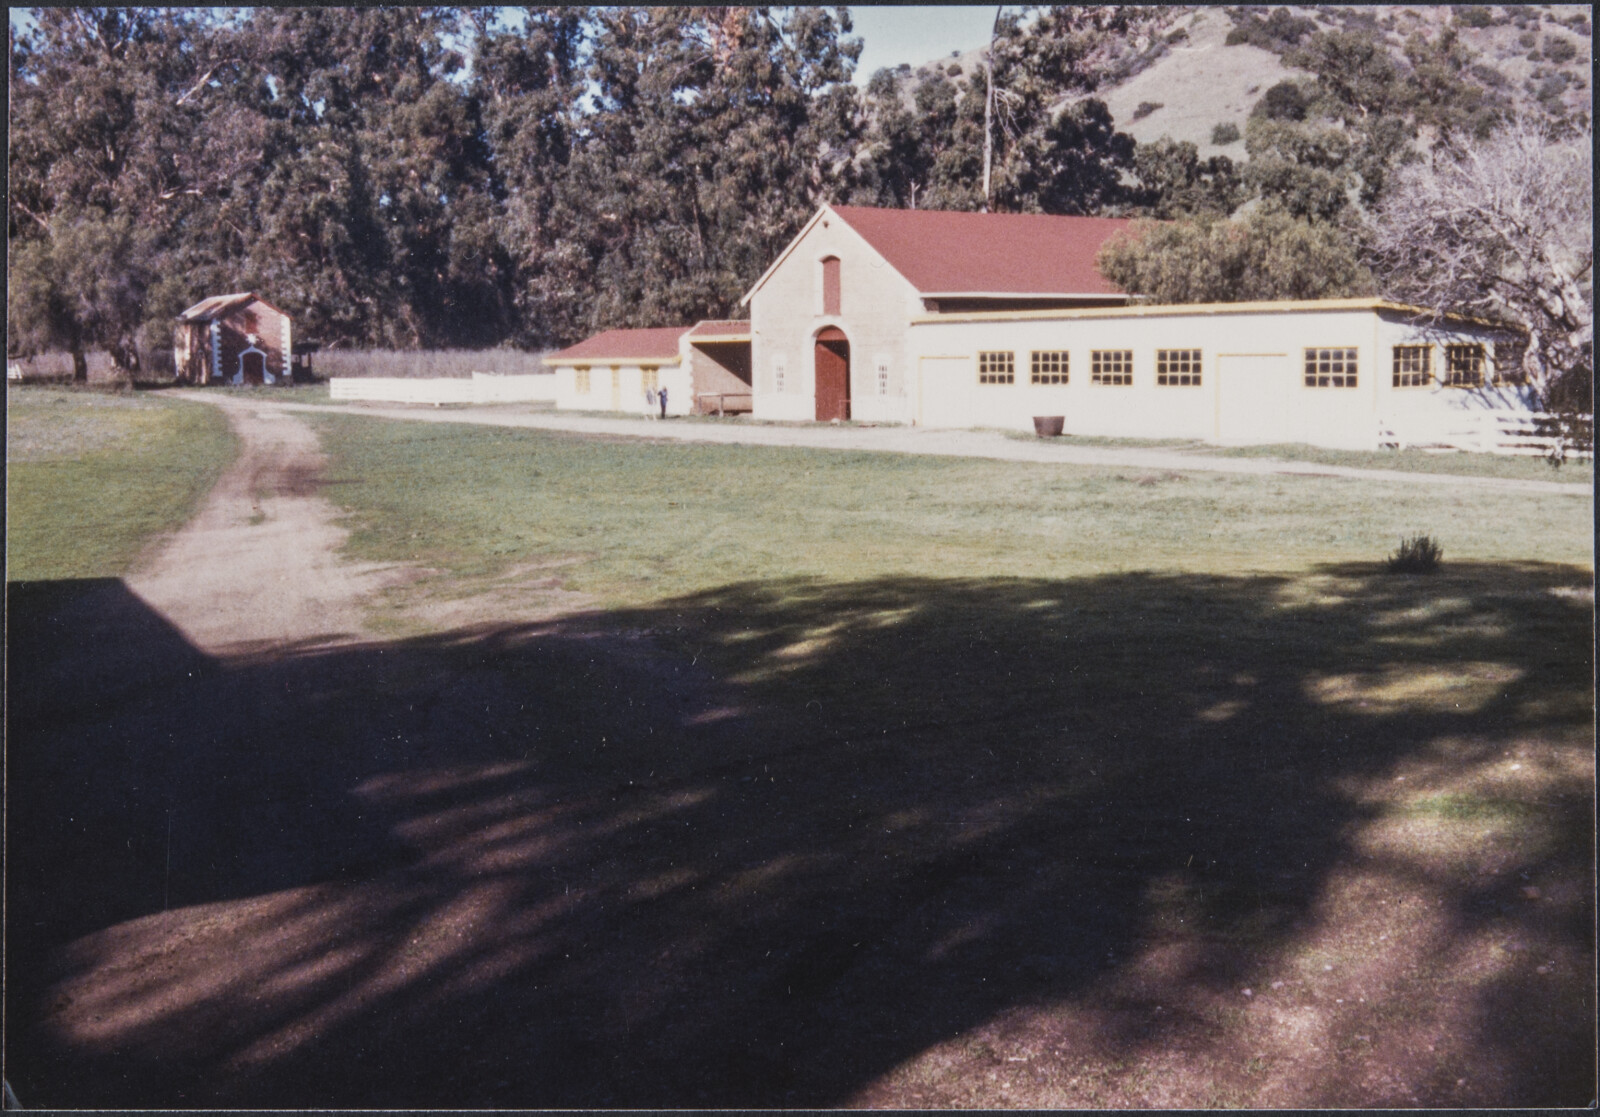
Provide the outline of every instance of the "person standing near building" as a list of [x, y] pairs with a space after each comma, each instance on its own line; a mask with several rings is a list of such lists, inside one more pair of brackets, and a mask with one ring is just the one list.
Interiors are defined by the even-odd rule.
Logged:
[[664, 384], [657, 390], [660, 406], [660, 417], [664, 420], [667, 416], [668, 392]]

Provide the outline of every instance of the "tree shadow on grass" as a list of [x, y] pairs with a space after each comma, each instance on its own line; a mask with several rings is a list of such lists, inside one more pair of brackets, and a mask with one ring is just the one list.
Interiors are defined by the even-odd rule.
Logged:
[[[1593, 725], [1589, 576], [1565, 567], [1494, 565], [1411, 579], [1331, 567], [1310, 578], [1113, 575], [1062, 581], [929, 580], [738, 585], [645, 609], [337, 650], [299, 649], [241, 664], [209, 661], [117, 583], [9, 587], [7, 1066], [27, 1104], [56, 1106], [828, 1106], [848, 1103], [896, 1068], [1007, 1014], [1116, 1002], [1095, 1049], [1135, 1060], [1226, 1024], [1151, 1007], [1203, 1003], [1248, 981], [1322, 922], [1332, 882], [1376, 856], [1360, 836], [1397, 809], [1371, 789], [1492, 769], [1514, 748], [1538, 746], [1552, 776], [1532, 792], [1448, 792], [1443, 810], [1501, 812], [1504, 874], [1480, 881], [1445, 859], [1399, 866], [1443, 906], [1442, 952], [1488, 929], [1592, 962], [1592, 800], [1582, 760]], [[1495, 969], [1447, 1023], [1496, 1064], [1475, 1081], [1471, 1104], [1586, 1104], [1593, 1093], [1594, 1005], [1585, 984], [1539, 982], [1524, 967]], [[1325, 1062], [1316, 1099], [1338, 1105], [1386, 1099]], [[1437, 1067], [1411, 1074], [1425, 1104], [1460, 1101]], [[1182, 963], [1154, 984], [1140, 965], [1171, 945]], [[1531, 906], [1517, 888], [1537, 876], [1552, 894]]]

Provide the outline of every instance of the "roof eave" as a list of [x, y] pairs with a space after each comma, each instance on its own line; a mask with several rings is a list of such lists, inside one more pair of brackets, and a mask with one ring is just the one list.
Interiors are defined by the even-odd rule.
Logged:
[[742, 307], [747, 306], [755, 294], [794, 251], [797, 246], [824, 215], [833, 212], [830, 204], [824, 202], [815, 214], [807, 222], [769, 268], [763, 273], [752, 287], [744, 295], [738, 304]]
[[924, 291], [918, 293], [925, 298], [1049, 298], [1072, 299], [1119, 299], [1125, 301], [1133, 301], [1139, 297], [1121, 292], [1061, 292], [1039, 291]]
[[670, 356], [563, 356], [557, 353], [541, 359], [541, 363], [553, 367], [571, 367], [603, 364], [622, 366], [655, 366], [681, 363], [681, 353]]
[[[1121, 307], [1007, 311], [978, 311], [923, 315], [912, 318], [912, 324], [946, 324], [960, 322], [1045, 320], [1053, 317], [1084, 318], [1121, 315], [1132, 317], [1266, 313], [1363, 311], [1403, 313], [1419, 317], [1435, 317], [1435, 311], [1375, 298], [1347, 298], [1349, 299], [1289, 300], [1232, 303], [1156, 304], [1143, 303]], [[1447, 320], [1500, 329], [1509, 329], [1503, 325], [1461, 315], [1444, 314], [1437, 317]]]

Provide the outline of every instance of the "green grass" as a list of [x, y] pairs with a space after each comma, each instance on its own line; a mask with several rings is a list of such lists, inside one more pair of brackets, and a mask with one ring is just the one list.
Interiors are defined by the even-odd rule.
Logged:
[[112, 577], [125, 573], [152, 538], [185, 522], [236, 451], [225, 416], [215, 408], [160, 398], [148, 393], [110, 393], [49, 388], [23, 388], [8, 390], [7, 473], [7, 579], [12, 581]]
[[[1571, 460], [1557, 468], [1545, 458], [1462, 452], [1432, 453], [1418, 449], [1362, 451], [1338, 450], [1295, 443], [1247, 446], [1221, 446], [1190, 439], [1130, 439], [1073, 435], [1060, 440], [1067, 445], [1112, 448], [1156, 448], [1223, 458], [1265, 458], [1353, 468], [1593, 484], [1593, 462]], [[1004, 431], [1009, 438], [1034, 442], [1038, 436], [1020, 431]]]
[[[35, 721], [60, 719], [39, 749], [51, 762], [16, 801], [41, 822], [73, 814], [90, 829], [24, 849], [51, 905], [109, 927], [107, 892], [160, 896], [169, 816], [88, 809], [73, 771], [124, 811], [128, 787], [204, 787], [190, 824], [193, 919], [243, 917], [229, 947], [247, 963], [236, 994], [205, 984], [206, 954], [188, 950], [124, 1003], [108, 1034], [132, 1052], [150, 1011], [208, 1042], [178, 1076], [182, 1089], [235, 1074], [223, 1058], [349, 997], [369, 958], [414, 947], [419, 929], [450, 926], [460, 938], [441, 963], [390, 978], [375, 1008], [318, 1034], [318, 1063], [274, 1053], [243, 1089], [297, 1103], [321, 1066], [361, 1072], [351, 1096], [372, 1096], [413, 1064], [467, 1067], [433, 1089], [478, 1103], [533, 1096], [577, 1106], [844, 1106], [854, 1090], [892, 1074], [929, 1093], [881, 1096], [882, 1107], [1061, 1104], [1062, 1096], [1000, 1096], [987, 1074], [1020, 1049], [1070, 1104], [1273, 1105], [1278, 1058], [1304, 1058], [1303, 1016], [1276, 1026], [1217, 993], [1367, 957], [1386, 913], [1420, 896], [1439, 918], [1380, 950], [1364, 996], [1404, 1002], [1391, 1027], [1408, 1035], [1446, 1019], [1481, 1041], [1482, 1065], [1519, 1102], [1590, 1097], [1593, 1005], [1584, 983], [1472, 968], [1488, 929], [1593, 965], [1591, 500], [1316, 477], [1179, 474], [864, 453], [686, 445], [329, 414], [311, 416], [332, 459], [321, 494], [346, 506], [356, 556], [440, 566], [449, 576], [414, 591], [450, 594], [529, 562], [600, 598], [605, 610], [526, 628], [450, 626], [373, 646], [298, 651], [190, 682], [181, 656], [144, 656], [163, 679], [162, 740], [151, 744], [144, 696], [74, 717], [126, 673], [113, 645], [40, 623], [30, 669], [80, 687], [19, 686]], [[258, 886], [228, 874], [258, 852], [304, 863], [291, 883], [342, 874], [338, 888], [294, 894], [326, 939], [291, 939], [273, 917], [251, 930]], [[511, 1095], [485, 1095], [474, 1057], [516, 1021], [560, 1019], [582, 1046], [505, 1049]], [[30, 453], [127, 454], [92, 417], [68, 440], [62, 423], [17, 440]], [[1383, 575], [1395, 539], [1420, 530], [1447, 548], [1432, 578]], [[471, 867], [426, 873], [372, 867], [368, 830], [404, 836], [403, 863]], [[1109, 1028], [1151, 996], [1155, 981], [1174, 1037]], [[1134, 1043], [1193, 1052], [1171, 1079], [1145, 1080]], [[1344, 1051], [1343, 1012], [1322, 1001], [1310, 1021]], [[1340, 1078], [1310, 1102], [1381, 1104], [1375, 1094], [1340, 1094]], [[570, 1050], [607, 1052], [605, 1064], [564, 1065]], [[85, 1074], [39, 1083], [57, 1089], [109, 1079]], [[758, 1047], [790, 1060], [745, 1071]], [[439, 1050], [439, 1016], [466, 1022]]]
[[[325, 380], [307, 384], [281, 385], [233, 385], [227, 384], [207, 385], [199, 390], [228, 397], [251, 398], [287, 403], [324, 405], [332, 403], [337, 404], [345, 402], [330, 400], [328, 384]], [[168, 388], [180, 390], [194, 390], [194, 385], [175, 385]]]
[[1451, 562], [1533, 560], [1591, 566], [1591, 501], [1573, 496], [1463, 491], [1335, 478], [1173, 473], [819, 450], [649, 443], [443, 424], [410, 424], [355, 417], [315, 417], [333, 459], [331, 496], [351, 509], [352, 550], [363, 559], [419, 562], [461, 576], [489, 576], [524, 561], [572, 560], [558, 570], [567, 585], [616, 604], [635, 604], [741, 582], [794, 578], [851, 581], [890, 575], [1052, 578], [1141, 570], [1208, 574], [1303, 570], [1321, 563], [1382, 563], [1399, 537], [1423, 531], [1442, 543]]
[[1542, 457], [1517, 456], [1462, 452], [1431, 453], [1416, 449], [1377, 451], [1344, 451], [1297, 444], [1239, 447], [1203, 447], [1203, 451], [1226, 457], [1259, 458], [1268, 457], [1330, 465], [1411, 472], [1553, 481], [1592, 484], [1594, 478], [1593, 463], [1570, 461], [1558, 468]]

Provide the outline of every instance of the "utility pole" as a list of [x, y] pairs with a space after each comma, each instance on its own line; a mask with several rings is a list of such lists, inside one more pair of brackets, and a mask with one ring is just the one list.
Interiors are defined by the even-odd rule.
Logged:
[[992, 121], [995, 96], [993, 77], [992, 56], [994, 42], [1003, 6], [997, 6], [996, 14], [991, 33], [991, 39], [985, 54], [986, 88], [985, 117], [983, 189], [984, 193], [982, 212], [987, 213], [989, 209], [992, 159]]

